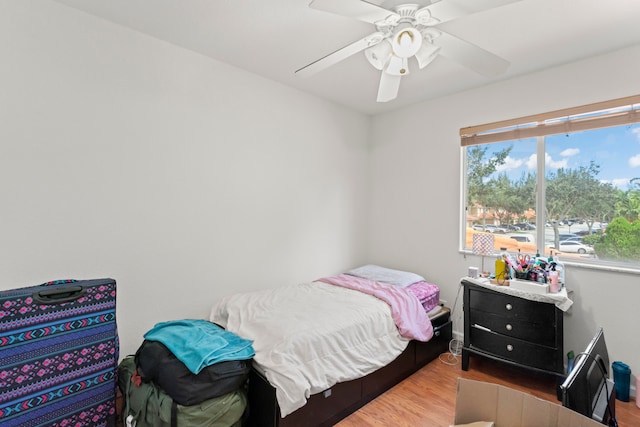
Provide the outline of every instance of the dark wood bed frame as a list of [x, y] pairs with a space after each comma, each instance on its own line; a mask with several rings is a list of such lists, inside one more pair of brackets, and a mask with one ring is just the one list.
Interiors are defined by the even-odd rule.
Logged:
[[445, 308], [431, 319], [435, 336], [428, 342], [411, 341], [405, 351], [389, 364], [364, 377], [335, 385], [329, 389], [311, 396], [305, 405], [284, 418], [281, 418], [274, 387], [257, 370], [252, 369], [249, 377], [248, 398], [248, 426], [255, 427], [330, 427], [412, 374], [431, 361], [449, 350], [449, 344], [452, 338], [452, 326], [449, 309]]

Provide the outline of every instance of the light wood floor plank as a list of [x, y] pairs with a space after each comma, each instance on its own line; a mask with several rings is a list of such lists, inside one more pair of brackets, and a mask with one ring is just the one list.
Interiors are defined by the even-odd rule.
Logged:
[[[455, 406], [456, 386], [459, 377], [500, 384], [535, 395], [540, 398], [559, 403], [556, 396], [556, 381], [553, 377], [541, 375], [486, 359], [472, 356], [469, 371], [462, 371], [459, 358], [453, 366], [436, 359], [407, 379], [337, 424], [338, 427], [446, 427], [453, 423]], [[619, 427], [640, 427], [640, 409], [633, 402], [622, 402], [616, 399], [616, 411]]]

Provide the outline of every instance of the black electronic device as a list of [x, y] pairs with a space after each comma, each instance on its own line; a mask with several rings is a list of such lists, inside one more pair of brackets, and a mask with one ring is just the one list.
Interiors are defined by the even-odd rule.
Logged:
[[597, 332], [583, 352], [577, 355], [574, 367], [560, 387], [563, 406], [610, 426], [616, 426], [615, 415], [614, 383], [609, 378], [609, 358], [602, 327]]

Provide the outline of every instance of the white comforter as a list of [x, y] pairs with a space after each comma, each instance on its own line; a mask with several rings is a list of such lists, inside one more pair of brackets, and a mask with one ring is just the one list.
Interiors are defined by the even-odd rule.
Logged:
[[400, 335], [390, 313], [390, 307], [383, 301], [373, 296], [321, 282], [312, 282], [250, 293], [236, 294], [225, 298], [211, 309], [210, 320], [237, 334], [241, 337], [252, 340], [255, 353], [254, 363], [276, 389], [276, 397], [283, 417], [303, 406], [311, 395], [327, 389], [337, 383], [362, 377], [393, 361], [408, 345], [409, 340]]

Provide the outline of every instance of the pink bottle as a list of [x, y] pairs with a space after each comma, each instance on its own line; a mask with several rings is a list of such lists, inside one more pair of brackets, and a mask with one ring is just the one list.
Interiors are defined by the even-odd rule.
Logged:
[[559, 281], [558, 272], [554, 270], [550, 271], [549, 271], [548, 275], [549, 283], [549, 291], [553, 293], [555, 293], [559, 292]]

